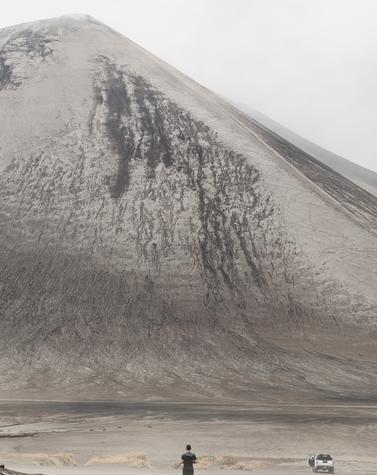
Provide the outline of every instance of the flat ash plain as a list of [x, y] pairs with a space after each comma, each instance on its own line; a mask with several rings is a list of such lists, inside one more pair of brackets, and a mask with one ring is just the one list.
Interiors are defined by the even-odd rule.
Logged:
[[176, 474], [181, 472], [175, 467], [186, 443], [191, 443], [200, 460], [196, 472], [232, 474], [238, 471], [251, 471], [256, 474], [311, 473], [305, 462], [309, 453], [326, 452], [335, 456], [337, 473], [377, 473], [377, 457], [375, 449], [377, 442], [377, 404], [360, 402], [309, 405], [229, 404], [177, 402], [111, 402], [0, 401], [0, 458], [7, 468], [27, 473], [42, 473], [48, 475], [82, 475], [112, 473], [144, 474], [153, 473]]

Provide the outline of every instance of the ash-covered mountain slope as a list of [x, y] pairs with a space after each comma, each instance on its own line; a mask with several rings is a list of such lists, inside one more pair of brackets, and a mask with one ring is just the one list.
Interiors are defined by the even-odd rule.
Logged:
[[270, 137], [270, 145], [278, 150], [286, 149], [286, 153], [293, 154], [309, 155], [309, 159], [315, 159], [334, 170], [370, 193], [377, 196], [377, 173], [369, 169], [363, 167], [357, 164], [323, 148], [299, 135], [271, 119], [258, 111], [244, 108], [249, 120], [253, 124], [255, 132], [260, 134], [261, 139]]
[[198, 397], [257, 399], [372, 397], [376, 391], [377, 255], [377, 199], [311, 158], [273, 150], [266, 140], [262, 140], [242, 114], [216, 96], [117, 33], [89, 17], [64, 17], [0, 30], [0, 327], [3, 341], [0, 358], [2, 395], [18, 393], [34, 397]]

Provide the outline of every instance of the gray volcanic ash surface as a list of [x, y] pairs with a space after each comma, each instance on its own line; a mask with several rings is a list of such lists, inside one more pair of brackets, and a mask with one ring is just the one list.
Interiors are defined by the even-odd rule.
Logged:
[[[245, 111], [249, 116], [249, 125], [257, 134], [274, 148], [281, 151], [287, 155], [300, 155], [312, 161], [318, 161], [347, 178], [351, 181], [370, 193], [377, 196], [377, 173], [369, 169], [363, 167], [329, 151], [302, 137], [266, 116], [258, 111], [248, 110]], [[248, 119], [244, 116], [243, 120]]]
[[228, 104], [111, 29], [88, 17], [63, 17], [0, 30], [0, 257], [1, 393], [31, 397], [192, 398], [284, 399], [288, 398], [373, 398], [376, 390], [377, 246], [377, 199], [308, 155], [297, 155], [288, 148], [273, 150], [265, 136], [262, 141], [245, 117]]

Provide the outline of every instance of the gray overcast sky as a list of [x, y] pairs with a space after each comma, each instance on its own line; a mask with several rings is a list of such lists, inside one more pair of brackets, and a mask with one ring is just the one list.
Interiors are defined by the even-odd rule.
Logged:
[[105, 0], [9, 0], [1, 8], [0, 27], [13, 24], [71, 13], [88, 13], [111, 26], [204, 85], [237, 103], [260, 111], [312, 141], [359, 164], [377, 171], [377, 0]]

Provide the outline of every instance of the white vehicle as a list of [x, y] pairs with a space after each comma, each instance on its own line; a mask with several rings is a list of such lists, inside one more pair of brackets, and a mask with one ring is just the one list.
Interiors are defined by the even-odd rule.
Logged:
[[312, 468], [314, 473], [322, 472], [335, 473], [335, 466], [333, 458], [330, 455], [326, 454], [315, 454], [317, 455], [309, 456], [308, 461], [308, 465]]

